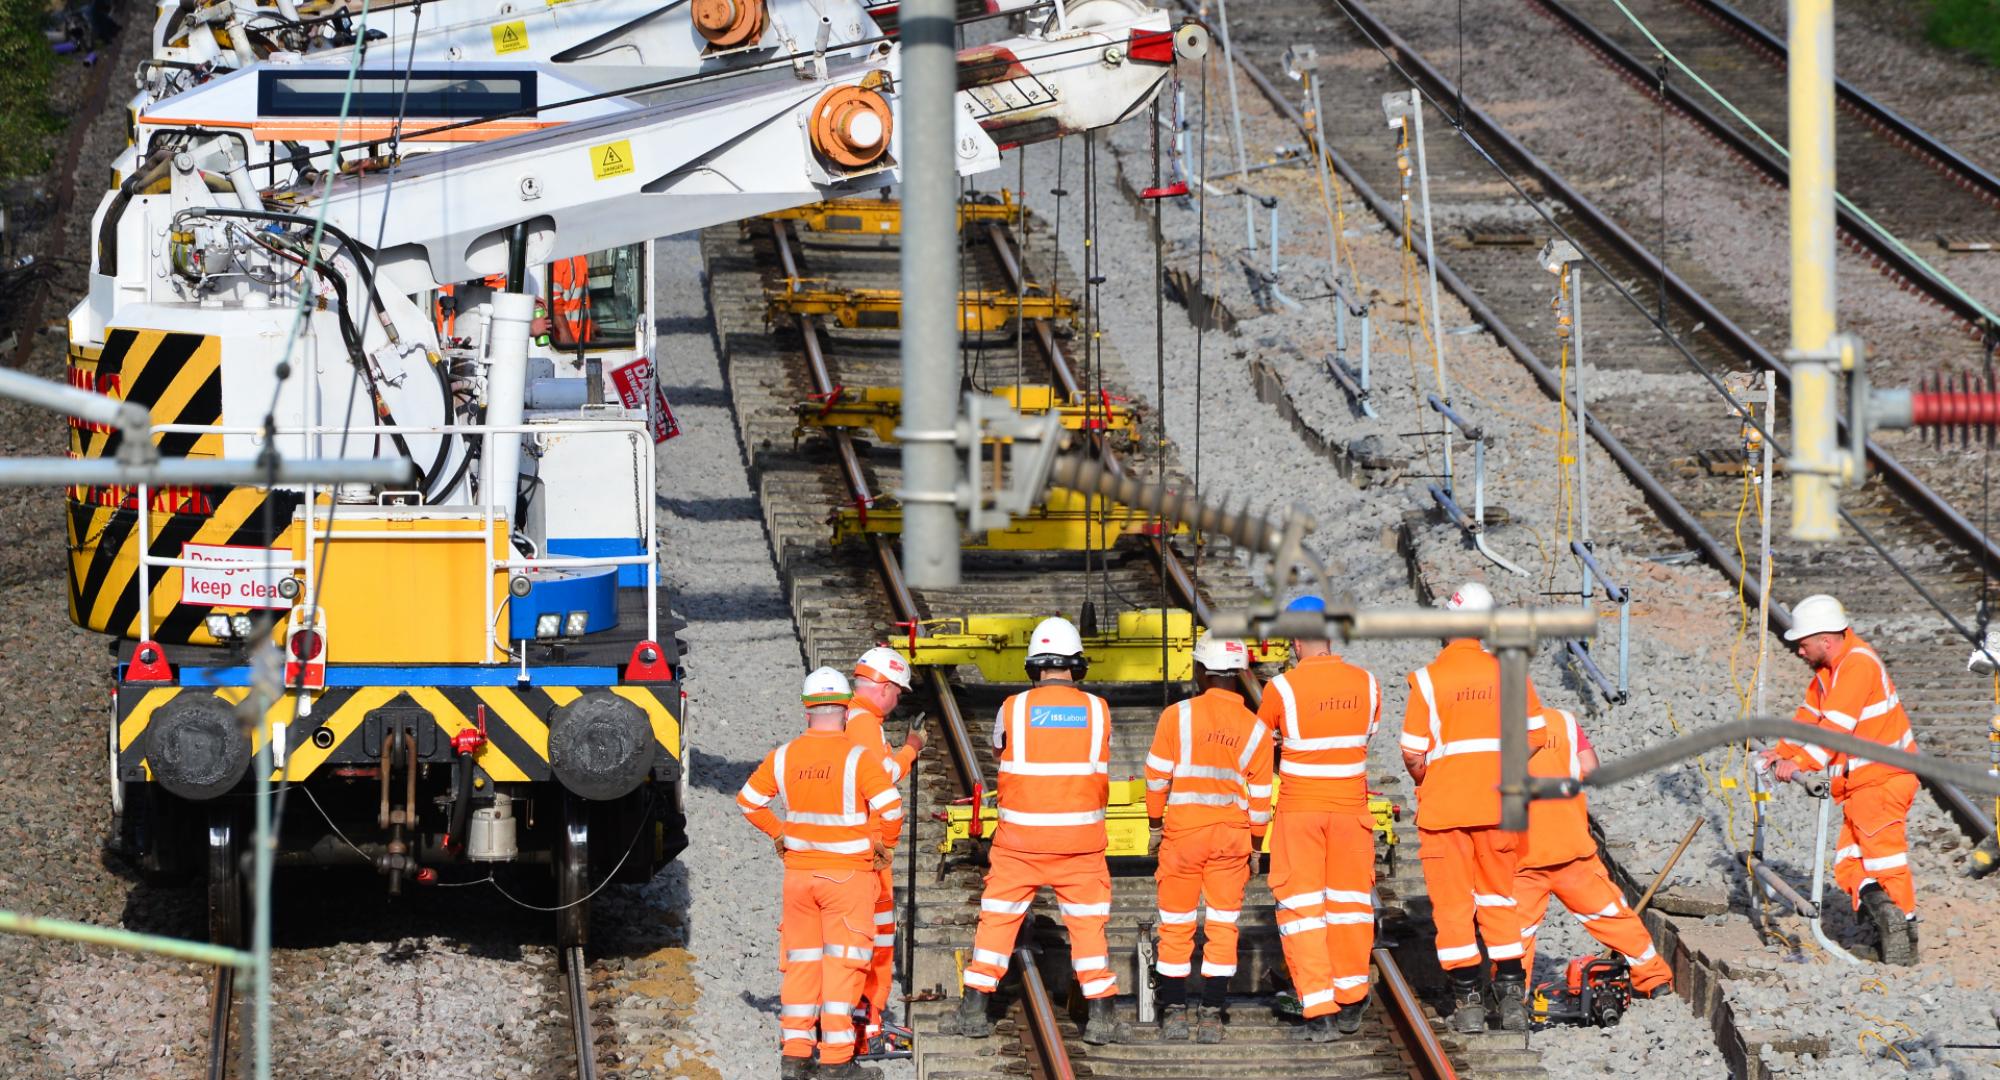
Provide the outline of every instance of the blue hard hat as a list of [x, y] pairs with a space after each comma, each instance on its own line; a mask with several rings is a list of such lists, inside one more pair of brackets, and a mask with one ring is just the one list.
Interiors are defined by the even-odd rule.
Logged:
[[1302, 612], [1323, 613], [1326, 609], [1325, 601], [1319, 595], [1307, 594], [1298, 597], [1289, 602], [1284, 609], [1287, 612]]

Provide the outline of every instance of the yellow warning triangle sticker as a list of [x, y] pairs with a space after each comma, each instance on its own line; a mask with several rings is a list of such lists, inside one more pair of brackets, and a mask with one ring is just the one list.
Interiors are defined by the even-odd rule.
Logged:
[[492, 35], [496, 54], [502, 54], [529, 49], [528, 34], [523, 21], [516, 20], [492, 27]]
[[619, 140], [614, 142], [592, 146], [589, 151], [592, 172], [595, 179], [600, 180], [631, 173], [635, 170], [630, 140]]

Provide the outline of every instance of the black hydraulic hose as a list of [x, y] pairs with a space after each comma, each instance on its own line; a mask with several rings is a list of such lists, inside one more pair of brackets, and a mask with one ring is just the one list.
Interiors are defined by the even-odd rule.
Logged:
[[139, 168], [121, 184], [102, 218], [98, 239], [98, 264], [100, 272], [108, 277], [115, 277], [118, 270], [118, 246], [116, 242], [116, 229], [126, 207], [134, 196], [163, 177], [173, 154], [172, 148], [161, 147], [156, 149], [144, 159]]

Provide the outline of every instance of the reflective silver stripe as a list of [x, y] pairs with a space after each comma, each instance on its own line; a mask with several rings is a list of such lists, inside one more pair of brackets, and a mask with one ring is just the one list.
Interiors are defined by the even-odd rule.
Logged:
[[1907, 853], [1898, 853], [1893, 855], [1879, 858], [1862, 858], [1863, 870], [1872, 871], [1877, 871], [1903, 867], [1907, 865]]
[[1426, 751], [1431, 744], [1430, 740], [1420, 735], [1415, 735], [1405, 732], [1400, 737], [1400, 744], [1403, 750], [1420, 753]]
[[1839, 711], [1828, 709], [1824, 714], [1824, 718], [1847, 732], [1853, 732], [1858, 724], [1857, 719]]
[[1161, 773], [1172, 774], [1176, 763], [1149, 752], [1146, 758], [1146, 766]]
[[822, 1011], [827, 1013], [844, 1014], [851, 1015], [853, 1008], [852, 1002], [829, 1001], [822, 1004]]
[[1183, 700], [1177, 704], [1179, 744], [1178, 749], [1178, 760], [1174, 771], [1176, 775], [1180, 775], [1180, 770], [1192, 767], [1192, 716], [1191, 701]]
[[1309, 1008], [1333, 1001], [1335, 996], [1332, 990], [1310, 992], [1299, 999], [1302, 1007]]
[[881, 810], [885, 805], [900, 802], [900, 794], [895, 788], [886, 788], [869, 799], [868, 803], [871, 808]]
[[900, 803], [882, 812], [881, 817], [886, 821], [894, 821], [902, 819], [903, 815], [903, 810]]
[[1861, 857], [1861, 851], [1858, 845], [1847, 845], [1836, 850], [1834, 861], [1838, 862], [1850, 859], [1857, 859]]
[[867, 824], [868, 814], [823, 814], [788, 810], [785, 815], [786, 823], [826, 826], [857, 826]]
[[1158, 792], [1167, 790], [1170, 785], [1170, 780], [1162, 778], [1155, 778], [1146, 780], [1146, 787], [1148, 791]]
[[1367, 985], [1370, 980], [1369, 975], [1344, 976], [1337, 977], [1332, 981], [1336, 989], [1351, 989]]
[[1038, 827], [1055, 827], [1099, 824], [1105, 820], [1105, 813], [1102, 809], [1084, 812], [1048, 813], [1036, 813], [1012, 810], [1003, 806], [999, 808], [999, 818], [1002, 823]]
[[1253, 727], [1251, 735], [1239, 757], [1237, 768], [1240, 783], [1240, 774], [1247, 772], [1249, 764], [1261, 746], [1268, 728], [1260, 719]]
[[1249, 815], [1250, 821], [1252, 825], [1259, 825], [1268, 824], [1273, 817], [1273, 813], [1268, 810], [1252, 810]]
[[1372, 923], [1375, 917], [1372, 912], [1329, 912], [1324, 917], [1325, 924], [1329, 926], [1336, 925], [1355, 925]]
[[1020, 775], [1051, 776], [1085, 776], [1108, 773], [1108, 764], [1089, 762], [1035, 762], [1004, 759], [999, 764], [999, 772]]
[[842, 813], [848, 815], [862, 813], [857, 799], [858, 783], [858, 767], [864, 752], [863, 747], [857, 745], [850, 748], [843, 767], [842, 780]]
[[982, 898], [980, 905], [982, 911], [1003, 914], [1022, 914], [1028, 911], [1031, 905], [1032, 900], [1012, 901], [1006, 901], [988, 898]]
[[1108, 901], [1089, 904], [1073, 904], [1059, 901], [1058, 906], [1062, 915], [1066, 917], [1108, 917], [1111, 905]]
[[1523, 945], [1518, 941], [1508, 943], [1504, 943], [1492, 946], [1487, 949], [1488, 958], [1495, 960], [1518, 959], [1524, 955]]
[[1474, 898], [1476, 906], [1487, 907], [1511, 907], [1516, 905], [1513, 897], [1491, 894], [1482, 894], [1474, 892]]
[[782, 1006], [781, 1017], [818, 1017], [818, 1007], [812, 1004], [787, 1004]]
[[1236, 769], [1188, 764], [1174, 766], [1173, 773], [1174, 778], [1196, 778], [1239, 783], [1243, 783], [1243, 774]]
[[1007, 758], [1018, 765], [1027, 763], [1026, 742], [1026, 723], [1028, 711], [1027, 691], [1013, 697], [1011, 744]]
[[1191, 962], [1169, 963], [1162, 960], [1156, 962], [1156, 971], [1163, 976], [1172, 977], [1186, 977], [1192, 973]]
[[1363, 670], [1368, 679], [1369, 697], [1369, 706], [1367, 734], [1372, 737], [1375, 733], [1379, 724], [1380, 710], [1380, 693], [1377, 681], [1372, 674]]
[[1272, 785], [1268, 784], [1250, 784], [1248, 787], [1249, 794], [1254, 799], [1267, 799], [1271, 797], [1272, 793]]
[[790, 802], [786, 781], [787, 772], [786, 757], [789, 747], [788, 743], [781, 746], [776, 750], [774, 760], [774, 772], [778, 788], [778, 797], [784, 799], [788, 806]]
[[1426, 755], [1427, 762], [1450, 756], [1474, 753], [1498, 753], [1500, 749], [1500, 739], [1473, 739], [1459, 740], [1435, 745]]
[[1544, 716], [1538, 712], [1527, 716], [1526, 728], [1530, 731], [1546, 729], [1546, 721]]
[[1805, 753], [1821, 766], [1825, 766], [1830, 759], [1830, 754], [1818, 746], [1810, 744], [1805, 744], [1800, 747]]
[[1301, 911], [1318, 906], [1322, 898], [1322, 894], [1315, 892], [1305, 892], [1282, 897], [1274, 897], [1279, 908], [1294, 911]]
[[[1437, 708], [1433, 683], [1427, 667], [1418, 669], [1414, 676], [1416, 686], [1428, 712], [1429, 740], [1425, 745], [1430, 748], [1442, 744], [1441, 719]], [[1408, 746], [1408, 736], [1405, 735], [1405, 745]]]
[[1891, 694], [1883, 701], [1866, 707], [1861, 711], [1859, 719], [1864, 721], [1885, 715], [1900, 704], [1899, 698], [1895, 694]]
[[1214, 964], [1204, 959], [1201, 969], [1203, 977], [1229, 977], [1234, 975], [1238, 969], [1236, 964]]
[[1622, 911], [1621, 904], [1615, 900], [1598, 911], [1593, 913], [1571, 912], [1580, 923], [1588, 923], [1600, 919], [1618, 915]]
[[872, 960], [872, 946], [858, 946], [830, 945], [825, 947], [827, 955], [832, 958], [864, 961]]
[[1354, 735], [1350, 736], [1330, 736], [1305, 739], [1287, 739], [1284, 748], [1287, 752], [1297, 751], [1301, 752], [1320, 751], [1340, 749], [1366, 749], [1369, 739], [1367, 735]]
[[1196, 912], [1192, 910], [1181, 912], [1171, 912], [1160, 908], [1158, 914], [1161, 924], [1192, 924], [1197, 920]]
[[890, 756], [884, 756], [882, 760], [882, 765], [891, 783], [899, 782], [903, 774], [901, 766]]
[[828, 1031], [822, 1030], [819, 1041], [823, 1045], [842, 1045], [854, 1043], [856, 1037], [855, 1032], [849, 1027], [849, 1029]]
[[818, 851], [837, 854], [865, 854], [871, 850], [871, 842], [865, 839], [826, 842], [805, 840], [786, 835], [784, 841], [787, 850], [810, 851]]
[[1108, 956], [1101, 955], [1086, 957], [1072, 957], [1073, 970], [1080, 974], [1088, 972], [1107, 969], [1108, 965]]
[[1351, 778], [1365, 776], [1367, 768], [1366, 762], [1325, 764], [1297, 762], [1288, 757], [1279, 761], [1279, 774], [1311, 778]]
[[1116, 976], [1108, 976], [1101, 979], [1082, 984], [1080, 988], [1087, 998], [1093, 996], [1101, 996], [1106, 992], [1115, 990], [1116, 984]]
[[1522, 935], [1523, 939], [1535, 936], [1541, 927], [1541, 923], [1537, 922], [1523, 928]]
[[975, 963], [981, 963], [1006, 968], [1009, 962], [1009, 955], [1005, 953], [975, 948], [973, 959]]
[[1248, 803], [1243, 797], [1231, 794], [1199, 793], [1177, 791], [1170, 794], [1167, 800], [1167, 806], [1187, 805], [1233, 806], [1238, 808], [1247, 809]]
[[1281, 936], [1288, 936], [1309, 931], [1325, 929], [1327, 924], [1324, 918], [1315, 916], [1280, 923], [1278, 928]]
[[971, 969], [967, 969], [963, 974], [963, 982], [965, 986], [990, 992], [997, 988], [997, 977]]
[[1097, 772], [1108, 772], [1109, 737], [1108, 732], [1108, 707], [1104, 701], [1094, 695], [1085, 694], [1089, 704], [1091, 723], [1091, 761], [1097, 768]]
[[1477, 944], [1470, 945], [1438, 948], [1437, 953], [1439, 961], [1447, 963], [1460, 960], [1475, 959], [1479, 956], [1479, 948]]
[[823, 950], [819, 948], [809, 948], [811, 949], [789, 950], [786, 954], [786, 960], [793, 963], [818, 961], [823, 959]]
[[740, 799], [757, 807], [763, 807], [768, 805], [775, 797], [758, 791], [747, 780], [738, 794]]
[[1558, 710], [1563, 721], [1568, 742], [1568, 774], [1573, 779], [1581, 779], [1579, 726], [1574, 715], [1566, 710]]
[[1240, 909], [1234, 910], [1220, 910], [1209, 908], [1204, 911], [1204, 917], [1211, 922], [1219, 922], [1229, 924], [1233, 924], [1237, 922], [1240, 916]]
[[1372, 909], [1374, 905], [1374, 898], [1372, 893], [1367, 892], [1326, 889], [1322, 891], [1326, 903], [1356, 904], [1366, 906]]
[[893, 925], [896, 920], [896, 915], [894, 911], [878, 911], [874, 913], [874, 921], [877, 926], [888, 925]]
[[1286, 675], [1280, 675], [1271, 682], [1270, 686], [1278, 691], [1283, 711], [1283, 723], [1282, 736], [1287, 745], [1301, 742], [1301, 735], [1298, 723], [1296, 700]]
[[1622, 954], [1631, 966], [1635, 966], [1648, 962], [1657, 957], [1657, 951], [1652, 945], [1648, 945], [1644, 952], [1640, 955], [1635, 957], [1628, 954]]

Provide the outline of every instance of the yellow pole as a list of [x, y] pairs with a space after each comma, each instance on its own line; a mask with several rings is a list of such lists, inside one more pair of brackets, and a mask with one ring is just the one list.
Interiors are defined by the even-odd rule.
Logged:
[[1833, 0], [1791, 0], [1788, 46], [1791, 299], [1792, 520], [1790, 534], [1798, 540], [1829, 541], [1839, 538], [1837, 485], [1840, 468], [1837, 432], [1837, 377], [1831, 354], [1836, 324], [1836, 260]]

